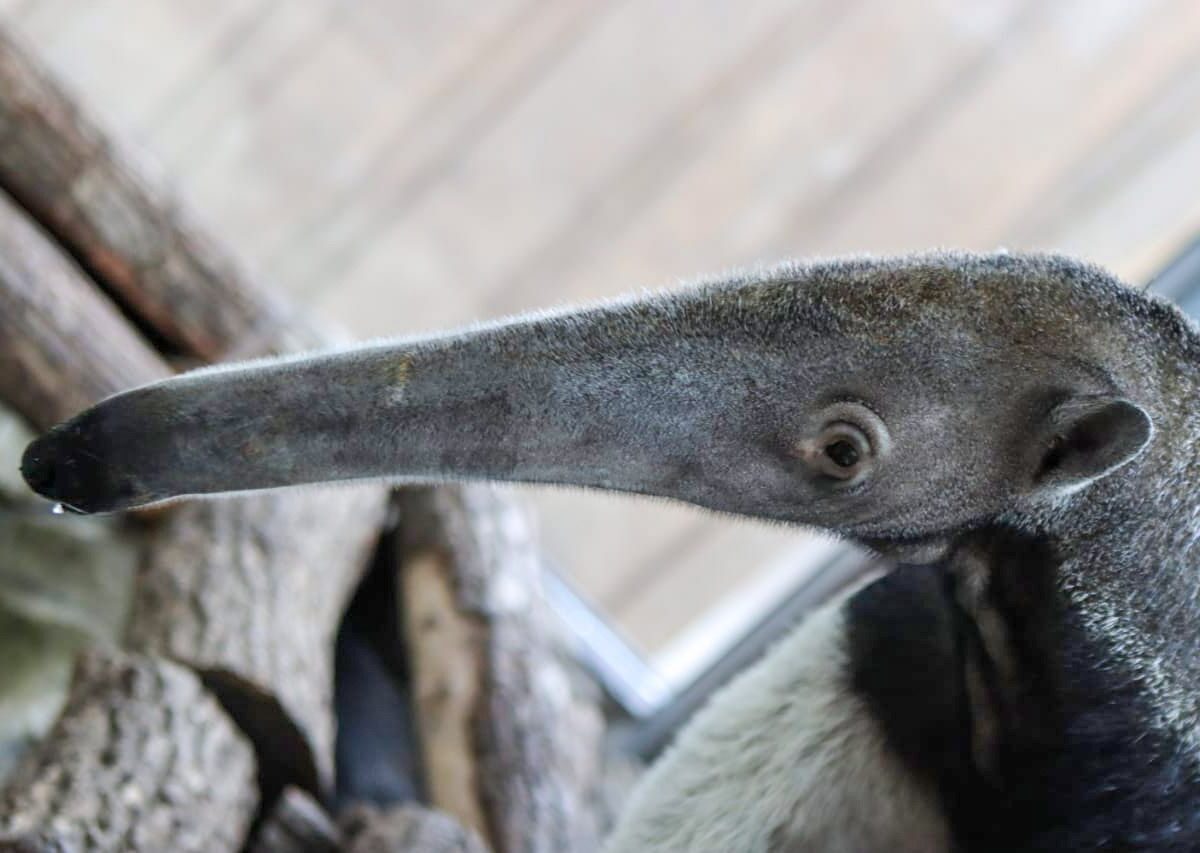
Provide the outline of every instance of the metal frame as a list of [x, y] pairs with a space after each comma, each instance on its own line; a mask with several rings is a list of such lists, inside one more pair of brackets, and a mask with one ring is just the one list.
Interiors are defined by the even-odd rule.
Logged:
[[1200, 318], [1200, 235], [1188, 245], [1157, 275], [1149, 283], [1145, 289], [1174, 301], [1189, 315]]
[[713, 693], [757, 660], [771, 646], [789, 632], [809, 613], [852, 585], [862, 581], [878, 571], [878, 563], [847, 545], [840, 549], [822, 566], [813, 571], [785, 598], [762, 619], [709, 665], [691, 683], [674, 693], [652, 713], [619, 728], [617, 736], [622, 746], [645, 759], [653, 758], [670, 740], [673, 735], [707, 700]]
[[613, 725], [621, 747], [648, 760], [656, 755], [682, 723], [692, 715], [713, 692], [760, 657], [766, 649], [795, 626], [809, 612], [878, 569], [878, 564], [857, 550], [845, 545], [805, 576], [789, 594], [682, 688], [672, 688], [607, 620], [577, 594], [563, 576], [550, 565], [544, 573], [544, 590], [553, 610], [573, 639], [578, 659], [590, 670], [626, 719]]

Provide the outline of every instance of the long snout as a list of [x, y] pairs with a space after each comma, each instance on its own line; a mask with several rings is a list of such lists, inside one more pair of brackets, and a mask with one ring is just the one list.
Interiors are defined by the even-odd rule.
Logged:
[[[660, 496], [742, 514], [848, 530], [877, 511], [849, 494], [838, 517], [817, 511], [821, 491], [804, 465], [830, 424], [821, 419], [839, 401], [877, 397], [904, 411], [951, 362], [1009, 364], [1004, 347], [1019, 347], [1025, 363], [1051, 339], [1042, 316], [1074, 316], [1102, 303], [1068, 282], [1087, 279], [1111, 301], [1122, 289], [1100, 274], [1058, 257], [936, 254], [898, 259], [861, 259], [779, 267], [626, 302], [510, 321], [457, 334], [196, 371], [111, 397], [42, 436], [26, 450], [21, 469], [35, 491], [82, 512], [110, 512], [179, 497], [378, 478], [408, 483], [460, 479], [562, 484]], [[1086, 342], [1068, 324], [1054, 344], [1073, 354]], [[936, 381], [974, 387], [979, 376], [956, 376]], [[909, 420], [933, 423], [927, 411]]]
[[717, 311], [711, 294], [696, 292], [684, 298], [656, 298], [554, 317], [532, 318], [458, 335], [198, 371], [113, 396], [39, 437], [25, 452], [21, 470], [34, 491], [81, 512], [110, 512], [185, 496], [275, 488], [294, 484], [384, 478], [402, 482], [472, 479], [564, 484], [657, 495], [712, 505], [722, 443], [745, 431], [743, 421], [771, 360], [744, 339], [735, 313]]

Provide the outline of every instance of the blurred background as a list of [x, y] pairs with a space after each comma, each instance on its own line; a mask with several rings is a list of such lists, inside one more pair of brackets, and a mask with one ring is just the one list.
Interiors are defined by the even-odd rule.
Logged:
[[[361, 339], [434, 330], [552, 305], [596, 299], [780, 257], [952, 247], [1062, 250], [1104, 263], [1133, 284], [1143, 284], [1194, 236], [1200, 217], [1200, 3], [1187, 0], [761, 0], [755, 2], [455, 0], [0, 0], [0, 22], [21, 35], [112, 132], [145, 153], [205, 224], [259, 276]], [[597, 495], [527, 489], [521, 493], [540, 510], [543, 540], [560, 571], [670, 678], [685, 672], [829, 558], [830, 545], [805, 534], [716, 518], [687, 508]]]

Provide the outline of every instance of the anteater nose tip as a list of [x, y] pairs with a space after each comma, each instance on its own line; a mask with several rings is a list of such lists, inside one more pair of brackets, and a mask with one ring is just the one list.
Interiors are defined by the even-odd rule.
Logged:
[[23, 454], [20, 466], [21, 474], [32, 490], [38, 494], [53, 500], [59, 498], [55, 491], [58, 480], [58, 468], [52, 448], [47, 447], [46, 437], [44, 436], [30, 443]]
[[26, 449], [22, 457], [20, 468], [23, 477], [32, 490], [44, 497], [60, 504], [66, 509], [82, 513], [108, 511], [117, 497], [112, 472], [101, 454], [95, 453], [79, 430], [61, 426], [53, 429], [33, 441]]

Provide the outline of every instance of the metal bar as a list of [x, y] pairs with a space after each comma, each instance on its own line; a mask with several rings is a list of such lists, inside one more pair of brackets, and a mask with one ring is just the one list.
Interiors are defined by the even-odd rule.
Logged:
[[798, 625], [806, 615], [832, 598], [852, 584], [879, 570], [879, 563], [856, 550], [846, 547], [835, 553], [825, 565], [812, 572], [764, 618], [728, 649], [687, 686], [673, 695], [650, 716], [633, 721], [622, 729], [617, 736], [622, 746], [647, 760], [658, 754], [680, 728], [708, 699], [714, 692], [761, 657], [768, 648]]
[[554, 567], [546, 566], [543, 576], [543, 589], [551, 608], [573, 640], [576, 657], [599, 682], [613, 702], [628, 716], [635, 719], [649, 716], [671, 700], [671, 688], [645, 660], [643, 656], [591, 605], [583, 599]]
[[1200, 317], [1200, 237], [1197, 237], [1176, 256], [1147, 286], [1147, 290], [1175, 301], [1183, 310], [1194, 317]]

